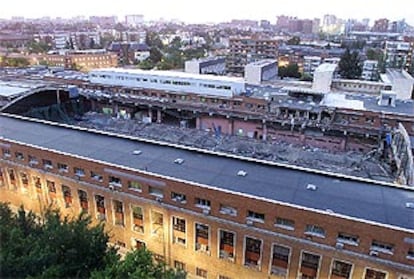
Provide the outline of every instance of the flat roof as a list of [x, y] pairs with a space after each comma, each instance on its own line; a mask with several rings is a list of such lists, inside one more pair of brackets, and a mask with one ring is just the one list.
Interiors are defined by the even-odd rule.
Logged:
[[237, 83], [244, 83], [244, 79], [235, 77], [220, 76], [204, 74], [203, 75], [184, 72], [170, 71], [148, 70], [135, 69], [113, 68], [104, 68], [100, 69], [96, 69], [90, 72], [110, 72], [122, 74], [149, 75], [155, 76], [163, 78], [175, 78], [194, 79], [210, 81], [226, 82]]
[[0, 96], [3, 97], [16, 97], [20, 95], [25, 94], [31, 91], [31, 90], [45, 86], [45, 84], [39, 84], [38, 82], [34, 83], [30, 81], [7, 81], [1, 81], [0, 79]]
[[[328, 209], [339, 215], [395, 227], [405, 230], [414, 231], [414, 210], [405, 207], [406, 202], [414, 202], [414, 189], [387, 186], [366, 181], [337, 176], [321, 174], [279, 166], [277, 164], [260, 162], [253, 159], [240, 159], [233, 156], [227, 156], [191, 150], [187, 147], [178, 148], [171, 145], [131, 139], [124, 136], [107, 135], [102, 132], [98, 133], [92, 132], [76, 127], [45, 124], [39, 121], [26, 120], [0, 114], [0, 138], [49, 149], [143, 171], [145, 170], [156, 174], [205, 185], [222, 190], [266, 200], [287, 203], [293, 206], [326, 212]], [[306, 190], [309, 183], [318, 186], [316, 191]], [[180, 165], [173, 162], [178, 158], [184, 159], [184, 163]], [[239, 170], [247, 172], [246, 176], [237, 176]], [[137, 149], [143, 152], [138, 156], [132, 153]]]
[[335, 64], [328, 63], [324, 63], [320, 65], [316, 68], [315, 72], [334, 72], [337, 67], [337, 65]]

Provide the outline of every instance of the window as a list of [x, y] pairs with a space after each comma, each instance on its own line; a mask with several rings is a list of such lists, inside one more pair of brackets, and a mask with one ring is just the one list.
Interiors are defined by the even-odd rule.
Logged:
[[271, 274], [274, 275], [283, 276], [283, 277], [287, 276], [289, 262], [290, 248], [274, 244], [273, 247], [271, 267]]
[[15, 171], [12, 169], [8, 169], [8, 172], [9, 180], [11, 184], [15, 189], [16, 186], [16, 178]]
[[94, 181], [102, 182], [103, 180], [103, 176], [93, 171], [90, 172], [91, 179], [96, 180]]
[[220, 276], [217, 278], [222, 279], [232, 279], [230, 277], [222, 275], [218, 275]]
[[237, 209], [233, 207], [221, 204], [220, 207], [220, 211], [219, 211], [221, 214], [233, 216], [237, 216]]
[[229, 261], [234, 261], [235, 257], [235, 234], [232, 232], [219, 229], [219, 258], [224, 259], [231, 260]]
[[210, 209], [211, 204], [209, 200], [200, 198], [196, 198], [195, 200], [195, 204], [197, 207], [206, 208]]
[[11, 153], [9, 149], [2, 148], [4, 149], [2, 149], [3, 157], [6, 158], [10, 158], [11, 157]]
[[325, 230], [321, 227], [314, 225], [306, 225], [305, 232], [305, 234], [318, 237], [325, 238]]
[[109, 176], [109, 185], [112, 186], [116, 187], [120, 187], [122, 186], [121, 181], [121, 179], [117, 177], [111, 176]]
[[184, 245], [186, 244], [186, 220], [178, 217], [172, 217], [173, 222], [173, 243], [176, 243]]
[[44, 168], [47, 169], [53, 169], [53, 165], [51, 160], [49, 160], [43, 159], [42, 162]]
[[158, 263], [165, 263], [165, 258], [164, 256], [159, 254], [153, 253], [154, 262], [155, 261]]
[[65, 173], [69, 171], [68, 165], [66, 164], [61, 163], [57, 163], [57, 165], [59, 172], [65, 172]]
[[106, 219], [105, 205], [105, 201], [103, 196], [97, 195], [95, 195], [96, 204], [97, 212], [97, 219], [103, 221]]
[[202, 278], [207, 278], [207, 270], [202, 269], [197, 267], [196, 270], [196, 275]]
[[176, 202], [182, 203], [186, 203], [186, 195], [184, 194], [173, 192], [171, 192], [171, 199]]
[[319, 267], [320, 256], [318, 255], [313, 254], [305, 252], [302, 252], [301, 257], [301, 261], [299, 273], [299, 278], [308, 279], [316, 279]]
[[144, 227], [143, 212], [142, 208], [137, 206], [132, 206], [132, 216], [133, 222], [132, 227], [133, 231], [144, 233]]
[[75, 175], [81, 177], [85, 176], [85, 172], [84, 169], [76, 167], [75, 166], [74, 171]]
[[372, 269], [368, 268], [367, 267], [365, 274], [365, 279], [385, 279], [386, 277], [386, 273], [382, 271]]
[[393, 249], [394, 245], [386, 243], [373, 240], [371, 246], [371, 250], [388, 254], [393, 254]]
[[175, 260], [174, 263], [174, 267], [175, 269], [185, 271], [185, 264], [182, 262]]
[[41, 193], [42, 189], [42, 186], [40, 177], [36, 176], [34, 176], [33, 179], [34, 185], [36, 189], [37, 194], [38, 193]]
[[344, 278], [348, 279], [352, 277], [351, 276], [352, 264], [351, 264], [337, 260], [333, 260], [331, 270], [331, 278], [334, 279], [340, 279]]
[[123, 204], [122, 202], [117, 200], [113, 200], [113, 208], [115, 217], [114, 220], [115, 225], [124, 226], [124, 219]]
[[354, 235], [352, 235], [345, 233], [338, 233], [337, 241], [341, 243], [347, 244], [349, 245], [358, 246], [359, 242], [359, 237]]
[[410, 249], [407, 253], [407, 259], [414, 260], [414, 248], [412, 249]]
[[23, 187], [28, 188], [29, 184], [29, 182], [28, 175], [24, 172], [20, 172], [20, 174], [21, 182]]
[[128, 188], [130, 189], [138, 192], [142, 192], [142, 186], [139, 182], [135, 181], [128, 181]]
[[28, 156], [29, 164], [32, 165], [37, 165], [38, 163], [38, 161], [36, 157], [31, 155]]
[[66, 208], [67, 208], [71, 207], [72, 203], [72, 199], [71, 190], [68, 186], [64, 185], [62, 185], [62, 189], [63, 197]]
[[24, 156], [23, 153], [19, 152], [15, 152], [15, 157], [18, 161], [19, 160], [23, 161], [24, 160]]
[[0, 166], [0, 186], [1, 188], [4, 184], [4, 180], [5, 182], [2, 169]]
[[86, 192], [82, 190], [78, 190], [78, 193], [80, 205], [82, 212], [88, 213], [88, 201], [87, 192]]
[[56, 191], [55, 182], [47, 180], [46, 179], [47, 190], [48, 188], [50, 198], [55, 199], [56, 197]]
[[247, 218], [257, 222], [259, 222], [263, 223], [264, 221], [265, 215], [263, 213], [259, 213], [252, 211], [249, 210], [247, 216]]
[[142, 241], [138, 239], [134, 239], [133, 242], [134, 246], [133, 248], [137, 249], [141, 249], [146, 247], [146, 246], [145, 242]]
[[288, 230], [294, 230], [295, 223], [294, 221], [289, 219], [281, 218], [277, 217], [279, 218], [276, 218], [275, 227], [277, 227]]
[[260, 264], [261, 250], [262, 240], [252, 238], [248, 237], [245, 237], [245, 248], [244, 261], [244, 265], [247, 266], [260, 269]]
[[208, 225], [196, 223], [195, 226], [195, 250], [198, 251], [202, 252], [209, 253], [209, 227]]
[[163, 190], [160, 189], [155, 187], [149, 186], [149, 194], [160, 198], [163, 198]]
[[155, 211], [151, 211], [152, 227], [152, 234], [157, 234], [160, 238], [161, 241], [163, 238], [164, 227], [163, 226], [163, 214], [159, 212]]

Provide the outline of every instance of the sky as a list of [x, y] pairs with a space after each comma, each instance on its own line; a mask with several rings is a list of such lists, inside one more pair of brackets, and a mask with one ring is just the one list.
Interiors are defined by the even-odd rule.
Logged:
[[97, 15], [116, 15], [121, 20], [127, 14], [143, 14], [146, 20], [161, 19], [178, 19], [188, 23], [218, 22], [229, 21], [233, 19], [268, 19], [274, 24], [277, 16], [282, 14], [304, 18], [322, 18], [324, 14], [333, 14], [344, 19], [353, 18], [357, 19], [370, 18], [372, 24], [375, 19], [386, 17], [392, 20], [406, 19], [409, 24], [414, 25], [414, 9], [408, 0], [302, 0], [256, 0], [252, 1], [244, 0], [210, 0], [206, 1], [186, 0], [151, 0], [147, 1], [131, 0], [68, 0], [64, 1], [54, 0], [9, 0], [6, 5], [2, 5], [0, 12], [0, 18], [10, 18], [14, 16], [22, 16], [26, 18], [36, 18], [45, 16], [69, 18], [80, 15], [86, 16]]

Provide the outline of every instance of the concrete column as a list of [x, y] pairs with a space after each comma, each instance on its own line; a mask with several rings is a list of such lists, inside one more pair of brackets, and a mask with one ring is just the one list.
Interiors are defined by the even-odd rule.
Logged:
[[161, 123], [162, 121], [162, 117], [161, 110], [158, 109], [157, 112], [157, 123]]
[[266, 123], [263, 123], [263, 136], [262, 134], [263, 141], [266, 141], [267, 139], [267, 127]]
[[57, 104], [60, 104], [61, 103], [60, 98], [60, 93], [59, 89], [57, 89], [56, 94]]
[[234, 127], [234, 123], [233, 119], [229, 119], [229, 123], [228, 121], [229, 125], [228, 127], [229, 133], [229, 135], [234, 135], [234, 130], [233, 132]]
[[152, 122], [153, 115], [152, 108], [149, 108], [148, 111], [148, 116], [151, 120]]
[[197, 117], [196, 120], [196, 129], [201, 129], [201, 121], [200, 117]]

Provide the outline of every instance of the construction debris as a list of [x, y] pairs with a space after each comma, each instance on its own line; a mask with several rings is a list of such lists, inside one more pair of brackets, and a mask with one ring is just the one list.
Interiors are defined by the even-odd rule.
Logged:
[[154, 123], [150, 124], [135, 120], [118, 119], [104, 114], [100, 114], [93, 112], [88, 112], [75, 124], [83, 127], [112, 132], [190, 146], [208, 150], [217, 151], [265, 160], [283, 163], [349, 175], [391, 182], [395, 180], [390, 166], [384, 162], [379, 160], [376, 152], [365, 153], [352, 151], [348, 152], [334, 152], [318, 148], [306, 146], [299, 146], [282, 142], [269, 142], [233, 135], [223, 135], [218, 137], [212, 132], [169, 125]]

